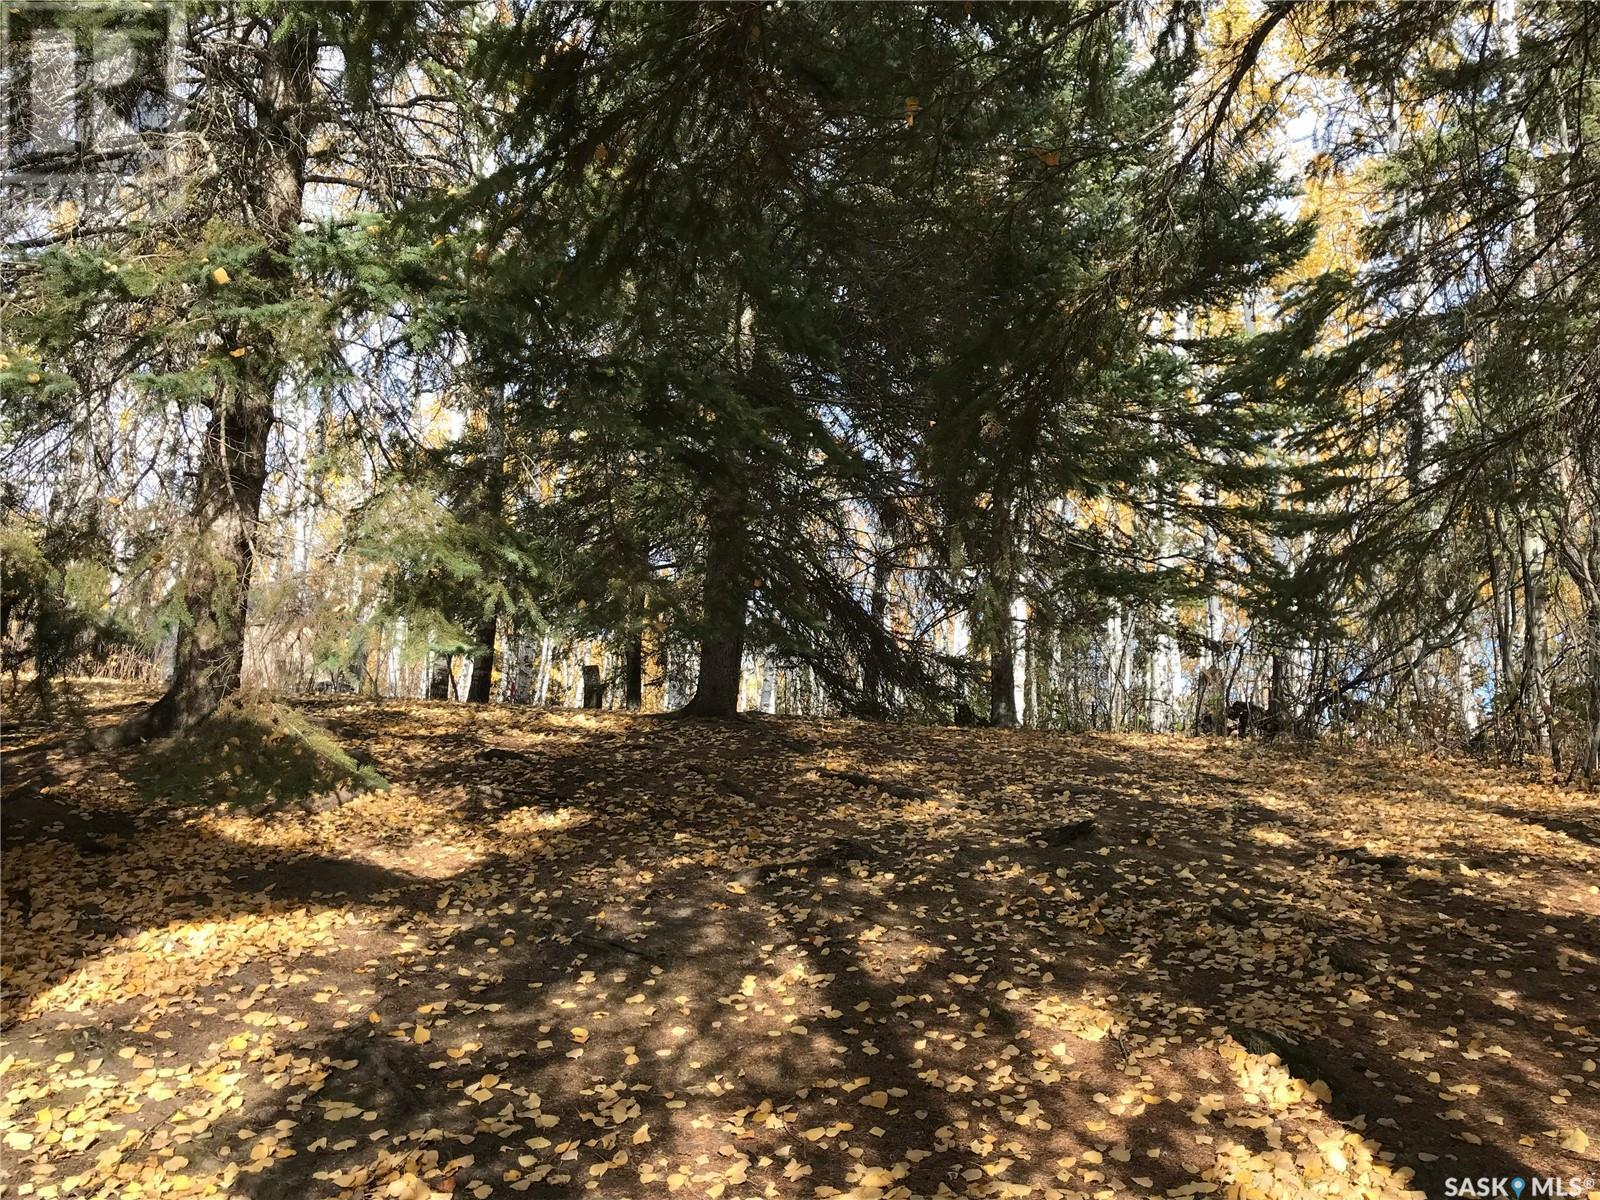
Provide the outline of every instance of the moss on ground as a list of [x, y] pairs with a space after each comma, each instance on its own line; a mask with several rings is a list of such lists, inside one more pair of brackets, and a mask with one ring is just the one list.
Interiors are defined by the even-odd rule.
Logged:
[[231, 699], [193, 730], [153, 747], [137, 774], [141, 791], [147, 799], [182, 804], [229, 805], [250, 808], [334, 805], [369, 790], [387, 788], [387, 780], [372, 767], [357, 761], [327, 729], [296, 709], [268, 701]]

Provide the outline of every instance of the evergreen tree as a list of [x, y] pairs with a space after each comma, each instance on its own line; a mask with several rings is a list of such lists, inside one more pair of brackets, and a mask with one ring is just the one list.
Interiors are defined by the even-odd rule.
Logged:
[[[324, 184], [381, 195], [396, 181], [382, 172], [405, 140], [374, 106], [374, 81], [399, 70], [417, 31], [412, 19], [432, 10], [399, 6], [226, 4], [193, 7], [176, 36], [183, 71], [156, 98], [182, 114], [162, 136], [171, 153], [107, 195], [101, 212], [67, 211], [54, 233], [15, 241], [19, 290], [9, 307], [4, 385], [20, 400], [7, 440], [35, 444], [86, 419], [113, 389], [198, 419], [186, 543], [178, 552], [178, 583], [166, 606], [178, 633], [171, 683], [158, 701], [110, 736], [119, 741], [171, 733], [201, 721], [240, 681], [246, 620], [279, 390], [315, 371], [340, 370], [333, 339], [338, 313], [313, 284], [308, 270], [326, 233], [307, 208], [308, 186]], [[317, 133], [331, 128], [363, 132], [367, 137], [328, 156], [313, 148]]]

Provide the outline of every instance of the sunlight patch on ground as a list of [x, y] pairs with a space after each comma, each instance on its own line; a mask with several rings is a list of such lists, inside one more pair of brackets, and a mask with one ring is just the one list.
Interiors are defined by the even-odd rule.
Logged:
[[[1493, 1151], [1548, 1168], [1592, 1158], [1598, 1046], [1583, 1022], [1597, 988], [1591, 848], [1581, 841], [1593, 802], [1469, 767], [1139, 736], [1066, 738], [793, 721], [712, 728], [602, 715], [491, 713], [476, 727], [457, 706], [333, 701], [318, 718], [370, 751], [397, 786], [324, 812], [254, 816], [145, 808], [108, 760], [48, 762], [60, 784], [6, 864], [7, 987], [17, 1015], [0, 1058], [0, 1113], [15, 1174], [45, 1196], [233, 1194], [494, 1196], [574, 1190], [597, 1196], [866, 1198], [1400, 1197], [1437, 1186], [1406, 1175]], [[82, 813], [114, 814], [130, 828], [106, 835], [81, 828]]]
[[74, 1012], [137, 1001], [141, 1002], [141, 1017], [148, 1020], [238, 971], [246, 963], [264, 962], [283, 965], [329, 942], [340, 928], [358, 924], [357, 914], [351, 909], [315, 909], [299, 907], [279, 912], [252, 911], [214, 920], [185, 922], [119, 937], [53, 986], [33, 997], [14, 1017], [21, 1022], [50, 1014]]

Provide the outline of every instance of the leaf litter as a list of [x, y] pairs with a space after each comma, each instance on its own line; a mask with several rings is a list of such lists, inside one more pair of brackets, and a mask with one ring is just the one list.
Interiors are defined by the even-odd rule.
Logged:
[[624, 1197], [1397, 1197], [1441, 1194], [1447, 1176], [1600, 1176], [1597, 801], [1517, 775], [1348, 748], [1303, 749], [1196, 739], [952, 730], [782, 719], [714, 726], [617, 715], [339, 699], [306, 706], [394, 783], [321, 812], [241, 810], [153, 800], [133, 756], [76, 752], [37, 727], [15, 730], [7, 761], [1, 1122], [7, 1190], [27, 1196]]

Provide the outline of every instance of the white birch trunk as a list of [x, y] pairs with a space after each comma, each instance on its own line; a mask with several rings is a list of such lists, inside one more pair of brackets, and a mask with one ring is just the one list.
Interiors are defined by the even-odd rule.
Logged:
[[552, 660], [553, 642], [549, 634], [544, 634], [541, 639], [541, 650], [535, 686], [535, 703], [542, 708], [547, 702]]
[[677, 658], [672, 642], [667, 642], [663, 655], [666, 665], [663, 686], [663, 706], [665, 711], [673, 711], [682, 706], [685, 699], [678, 685]]
[[1121, 730], [1125, 721], [1127, 697], [1131, 690], [1128, 663], [1128, 618], [1118, 609], [1107, 620], [1105, 651], [1107, 670], [1107, 723], [1110, 730]]
[[770, 656], [764, 656], [760, 702], [760, 711], [769, 714], [777, 714], [777, 668]]
[[1010, 612], [1014, 630], [1013, 686], [1014, 706], [1019, 725], [1026, 725], [1028, 721], [1027, 688], [1028, 667], [1026, 634], [1029, 616], [1027, 601], [1021, 597], [1015, 597], [1012, 602]]
[[393, 629], [393, 641], [389, 651], [385, 682], [386, 691], [389, 696], [399, 696], [401, 692], [401, 672], [403, 647], [406, 635], [406, 619], [402, 617], [396, 620]]
[[1463, 724], [1468, 738], [1476, 733], [1481, 719], [1474, 682], [1473, 664], [1470, 652], [1471, 644], [1470, 640], [1461, 647], [1458, 657], [1455, 681]]

